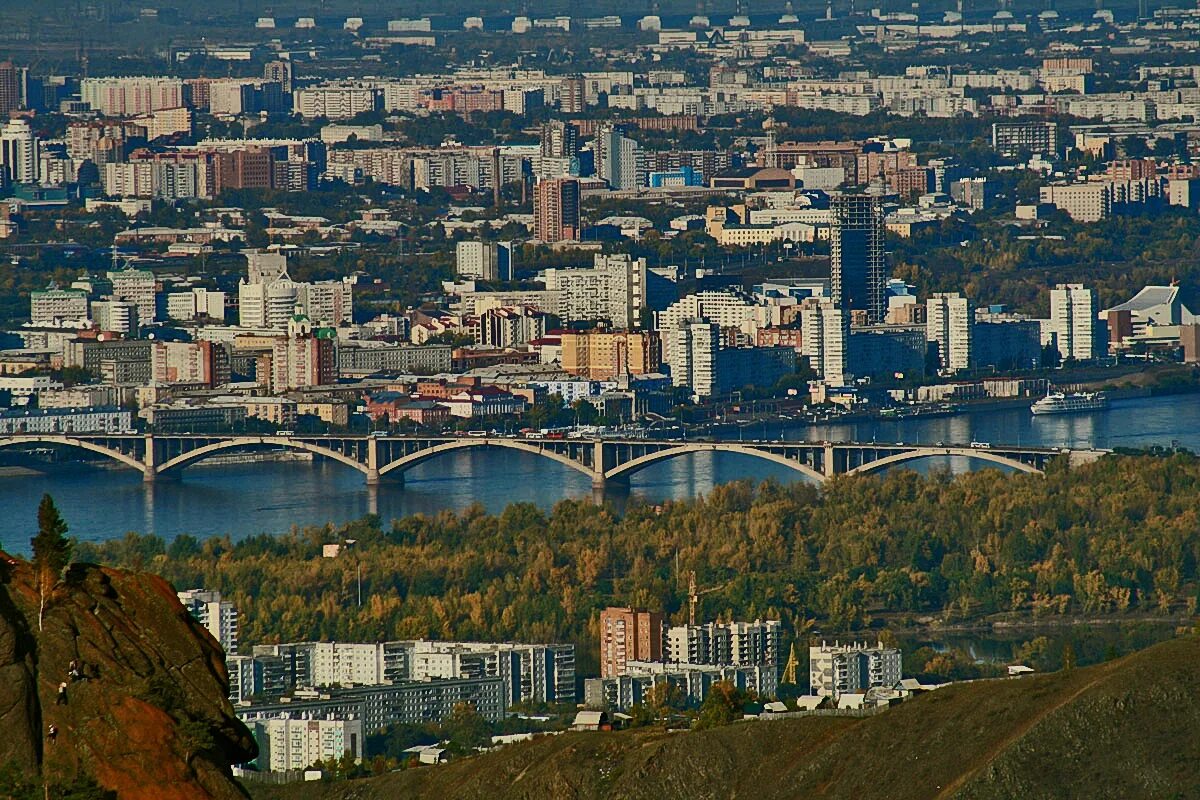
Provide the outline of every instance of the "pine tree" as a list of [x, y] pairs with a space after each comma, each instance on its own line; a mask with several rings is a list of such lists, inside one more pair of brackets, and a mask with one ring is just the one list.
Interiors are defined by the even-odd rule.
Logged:
[[39, 630], [42, 629], [44, 612], [51, 594], [60, 577], [62, 571], [70, 561], [72, 545], [66, 537], [67, 526], [49, 494], [44, 494], [38, 509], [38, 534], [32, 538], [33, 561], [39, 592]]

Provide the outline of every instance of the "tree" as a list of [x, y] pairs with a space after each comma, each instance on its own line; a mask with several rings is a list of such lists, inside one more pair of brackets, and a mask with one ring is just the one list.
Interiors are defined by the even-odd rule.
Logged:
[[489, 723], [478, 713], [471, 703], [460, 703], [455, 705], [449, 718], [443, 725], [443, 731], [452, 748], [461, 752], [465, 752], [488, 745], [491, 740], [491, 731]]
[[752, 695], [738, 688], [729, 681], [718, 681], [711, 686], [707, 696], [701, 707], [695, 726], [697, 730], [727, 725], [741, 718], [744, 705], [754, 699]]
[[44, 612], [51, 594], [70, 559], [72, 546], [66, 536], [67, 526], [49, 494], [44, 494], [38, 509], [38, 534], [32, 538], [33, 561], [39, 592], [39, 630], [42, 629]]
[[1072, 671], [1076, 665], [1076, 656], [1073, 644], [1069, 640], [1063, 645], [1062, 652], [1062, 670], [1066, 672]]

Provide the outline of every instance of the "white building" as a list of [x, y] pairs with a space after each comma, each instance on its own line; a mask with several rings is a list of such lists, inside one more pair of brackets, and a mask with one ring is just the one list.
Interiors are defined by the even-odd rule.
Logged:
[[460, 241], [456, 247], [456, 269], [459, 275], [491, 281], [512, 279], [515, 266], [515, 250], [512, 242]]
[[556, 704], [575, 702], [575, 654], [573, 645], [533, 645], [508, 643], [418, 641], [407, 643], [411, 648], [411, 680], [499, 677], [503, 680], [505, 704], [532, 702]]
[[266, 283], [240, 283], [238, 288], [239, 304], [239, 325], [248, 328], [285, 330], [299, 302], [301, 285], [288, 279], [284, 279]]
[[147, 270], [126, 269], [108, 272], [108, 277], [113, 286], [113, 299], [132, 303], [136, 306], [139, 324], [149, 324], [154, 322], [156, 317], [156, 281], [153, 273]]
[[352, 283], [348, 280], [332, 280], [297, 284], [300, 288], [300, 303], [305, 313], [317, 326], [338, 326], [352, 321], [353, 313], [353, 304]]
[[376, 110], [378, 95], [377, 89], [362, 86], [324, 85], [297, 90], [293, 93], [294, 110], [306, 119], [323, 117], [331, 120], [348, 119], [361, 113]]
[[21, 433], [119, 433], [133, 428], [132, 412], [110, 407], [106, 408], [58, 409], [17, 409], [0, 413], [0, 434]]
[[13, 119], [6, 123], [0, 131], [0, 163], [3, 167], [8, 183], [29, 184], [37, 183], [39, 179], [39, 144], [27, 120], [23, 119]]
[[720, 347], [720, 326], [701, 318], [693, 318], [679, 321], [664, 337], [664, 350], [667, 339], [671, 344], [672, 359], [671, 364], [672, 383], [676, 386], [689, 386], [699, 397], [710, 397], [715, 394], [717, 353]]
[[94, 301], [90, 303], [90, 313], [93, 324], [100, 331], [128, 334], [136, 333], [139, 323], [139, 317], [137, 307], [133, 302], [114, 300]]
[[322, 642], [313, 644], [312, 663], [314, 686], [362, 686], [387, 684], [406, 678], [408, 674], [408, 652], [401, 642], [375, 643]]
[[1048, 334], [1049, 343], [1057, 349], [1062, 359], [1073, 359], [1077, 361], [1086, 361], [1103, 355], [1107, 350], [1107, 338], [1098, 317], [1099, 306], [1095, 291], [1080, 284], [1060, 284], [1050, 291], [1051, 317], [1045, 330]]
[[831, 645], [823, 643], [809, 648], [810, 676], [810, 694], [822, 697], [837, 697], [843, 694], [864, 692], [873, 687], [891, 688], [902, 680], [901, 652], [895, 648], [885, 648], [881, 643], [871, 647], [864, 643], [842, 644], [835, 642]]
[[183, 107], [183, 87], [181, 79], [166, 77], [103, 77], [99, 78], [86, 78], [81, 81], [81, 99], [93, 110], [107, 116], [133, 116], [147, 114], [157, 110]]
[[219, 591], [198, 589], [178, 592], [178, 598], [187, 610], [200, 624], [206, 628], [225, 650], [226, 654], [236, 654], [238, 635], [238, 613], [232, 602], [223, 600]]
[[781, 623], [777, 620], [757, 621], [751, 622], [712, 622], [701, 625], [681, 625], [668, 628], [666, 636], [666, 661], [690, 664], [746, 665], [763, 665], [777, 668], [780, 660], [782, 633]]
[[823, 299], [814, 301], [807, 301], [801, 313], [802, 325], [802, 353], [808, 360], [809, 365], [825, 384], [831, 386], [844, 386], [849, 378], [848, 367], [848, 355], [849, 323], [847, 313], [829, 300]]
[[603, 255], [597, 254], [591, 268], [547, 269], [541, 275], [547, 291], [559, 292], [559, 306], [556, 313], [565, 321], [608, 321], [614, 329], [630, 329], [640, 327], [642, 311], [647, 307], [647, 263], [645, 258], [634, 259], [625, 254]]
[[970, 302], [957, 293], [935, 293], [926, 301], [926, 340], [936, 346], [939, 366], [941, 372], [952, 373], [968, 370], [972, 362], [972, 351], [974, 315]]
[[645, 184], [645, 172], [642, 167], [638, 145], [636, 141], [623, 135], [618, 128], [604, 125], [598, 133], [596, 139], [596, 174], [607, 183], [612, 190], [629, 190], [639, 188]]
[[50, 327], [83, 328], [89, 325], [87, 293], [76, 289], [48, 289], [29, 293], [31, 306], [30, 323], [32, 327]]
[[36, 396], [40, 399], [41, 393], [64, 389], [63, 384], [54, 380], [48, 375], [0, 375], [0, 392], [6, 391], [10, 393], [13, 405], [27, 405], [30, 399]]
[[716, 324], [722, 329], [737, 329], [750, 342], [754, 341], [758, 329], [775, 324], [778, 320], [779, 309], [761, 305], [745, 293], [730, 289], [706, 290], [690, 294], [669, 305], [663, 310], [655, 314], [655, 326], [662, 333], [663, 361], [673, 365], [675, 356], [673, 331], [681, 321], [691, 319], [703, 319]]
[[349, 753], [357, 763], [363, 759], [363, 725], [360, 719], [336, 719], [292, 718], [286, 715], [279, 718], [254, 721], [254, 734], [260, 750], [258, 764], [271, 772], [282, 772], [302, 770], [316, 763], [332, 759], [339, 760]]
[[225, 293], [203, 288], [195, 287], [187, 291], [169, 293], [166, 298], [167, 304], [167, 317], [173, 320], [188, 321], [200, 318], [210, 318], [223, 322], [225, 311]]

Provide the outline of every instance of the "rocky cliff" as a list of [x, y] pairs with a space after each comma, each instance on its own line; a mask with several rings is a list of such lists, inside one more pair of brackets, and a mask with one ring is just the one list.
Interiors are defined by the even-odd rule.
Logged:
[[255, 744], [226, 699], [228, 679], [220, 646], [180, 605], [172, 588], [157, 576], [79, 564], [71, 566], [52, 594], [39, 631], [39, 596], [32, 566], [0, 554], [0, 751], [0, 764], [53, 786], [88, 780], [115, 793], [119, 800], [244, 798], [244, 792], [231, 776], [229, 766], [255, 757]]

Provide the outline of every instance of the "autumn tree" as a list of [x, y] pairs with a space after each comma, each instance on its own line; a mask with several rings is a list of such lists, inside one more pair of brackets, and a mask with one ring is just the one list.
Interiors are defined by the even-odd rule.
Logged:
[[70, 561], [72, 546], [66, 535], [68, 529], [50, 495], [45, 493], [40, 503], [38, 511], [38, 534], [32, 538], [33, 563], [39, 592], [39, 630], [42, 630], [44, 613], [54, 589], [60, 578], [62, 571]]

